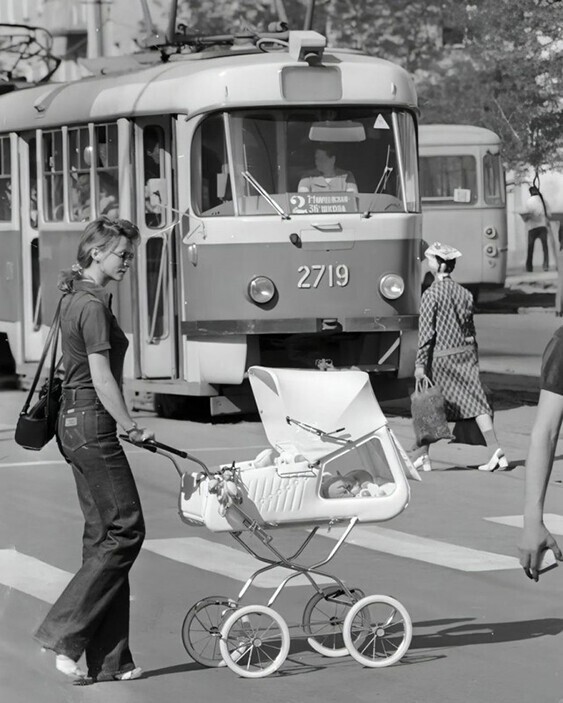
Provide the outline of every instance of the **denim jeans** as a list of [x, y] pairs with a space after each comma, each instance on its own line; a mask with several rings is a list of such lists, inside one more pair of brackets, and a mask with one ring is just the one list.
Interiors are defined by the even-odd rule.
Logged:
[[117, 438], [115, 422], [91, 390], [65, 392], [57, 430], [58, 447], [73, 470], [80, 505], [85, 521], [83, 536], [82, 565], [51, 609], [34, 636], [43, 646], [77, 661], [85, 651], [89, 675], [96, 677], [100, 674], [109, 676], [133, 669], [134, 665], [129, 646], [129, 571], [141, 548], [145, 533], [144, 521], [138, 493], [128, 461]]

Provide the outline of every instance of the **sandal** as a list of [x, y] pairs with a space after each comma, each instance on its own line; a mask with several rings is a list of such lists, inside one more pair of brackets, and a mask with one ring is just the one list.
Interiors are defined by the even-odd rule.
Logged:
[[104, 673], [100, 673], [96, 678], [96, 682], [124, 681], [133, 680], [141, 678], [143, 674], [143, 671], [141, 667], [136, 667], [128, 671], [123, 672], [119, 672], [114, 674]]

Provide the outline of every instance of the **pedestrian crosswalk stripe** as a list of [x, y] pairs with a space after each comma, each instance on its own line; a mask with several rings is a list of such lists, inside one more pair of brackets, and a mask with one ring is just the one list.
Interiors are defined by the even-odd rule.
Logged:
[[[201, 569], [219, 574], [238, 581], [245, 582], [262, 564], [249, 554], [222, 544], [216, 543], [197, 537], [145, 540], [144, 549], [176, 561]], [[282, 580], [290, 574], [289, 570], [280, 567], [276, 567], [260, 575], [252, 585], [262, 588], [276, 588]], [[301, 575], [289, 581], [288, 586], [296, 586], [309, 585], [307, 578]], [[315, 576], [315, 581], [320, 584], [332, 584], [333, 580]]]
[[[546, 527], [552, 534], [563, 535], [563, 516], [561, 515], [549, 513], [544, 513], [544, 523]], [[523, 528], [523, 515], [512, 515], [510, 516], [488, 517], [483, 519], [488, 521], [513, 527]]]
[[[452, 544], [380, 527], [367, 526], [365, 527], [355, 527], [347, 539], [348, 543], [375, 551], [387, 553], [396, 556], [408, 558], [458, 570], [470, 572], [514, 569], [521, 568], [517, 558], [510, 556], [483, 551]], [[335, 540], [339, 539], [345, 528], [333, 527], [329, 529], [319, 530], [318, 534]]]
[[72, 574], [33, 557], [18, 552], [14, 549], [0, 549], [0, 584], [12, 588], [49, 603], [54, 603], [72, 577]]

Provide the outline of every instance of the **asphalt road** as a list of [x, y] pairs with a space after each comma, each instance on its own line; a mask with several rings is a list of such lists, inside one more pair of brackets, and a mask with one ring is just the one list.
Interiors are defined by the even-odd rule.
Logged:
[[[473, 468], [486, 459], [486, 449], [444, 444], [433, 449], [434, 472], [423, 474], [423, 482], [411, 482], [411, 503], [401, 515], [387, 523], [356, 529], [328, 569], [368, 594], [389, 594], [399, 599], [410, 612], [415, 629], [411, 648], [400, 664], [384, 669], [366, 669], [349, 657], [328, 660], [310, 649], [297, 625], [312, 591], [304, 586], [289, 587], [275, 606], [291, 626], [292, 642], [289, 656], [279, 673], [262, 680], [241, 679], [228, 669], [206, 669], [193, 662], [183, 649], [180, 634], [184, 614], [198, 600], [208, 595], [236, 596], [246, 575], [255, 568], [230, 536], [184, 525], [177, 516], [178, 478], [170, 464], [139, 449], [128, 450], [141, 493], [148, 529], [147, 541], [132, 572], [132, 646], [137, 662], [147, 671], [144, 680], [73, 688], [55, 672], [52, 653], [41, 653], [30, 635], [80, 560], [81, 519], [71, 478], [53, 445], [34, 455], [14, 445], [10, 423], [23, 399], [21, 392], [1, 391], [0, 462], [2, 489], [0, 496], [0, 698], [8, 703], [90, 701], [139, 703], [197, 701], [296, 703], [315, 701], [489, 703], [555, 703], [563, 699], [560, 665], [563, 652], [561, 601], [563, 566], [545, 575], [537, 585], [526, 579], [515, 560], [522, 495], [523, 467], [534, 408], [506, 400], [495, 414], [498, 434], [511, 462], [509, 471], [487, 475]], [[239, 422], [214, 425], [149, 418], [140, 419], [155, 430], [160, 441], [183, 446], [212, 465], [254, 457], [266, 442], [259, 422]], [[563, 444], [559, 442], [548, 502], [553, 529], [563, 535]], [[275, 530], [276, 546], [288, 551], [304, 538], [303, 529]], [[313, 562], [332, 548], [334, 535], [317, 536], [306, 554]], [[413, 439], [407, 418], [391, 417], [390, 424], [406, 447]], [[266, 603], [272, 588], [253, 588], [244, 603]]]

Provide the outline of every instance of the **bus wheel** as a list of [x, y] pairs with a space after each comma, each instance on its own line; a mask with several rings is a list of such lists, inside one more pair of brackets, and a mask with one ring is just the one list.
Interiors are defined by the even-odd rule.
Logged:
[[210, 402], [208, 397], [191, 397], [169, 394], [155, 394], [154, 399], [154, 409], [158, 416], [168, 419], [178, 419], [208, 421], [210, 417]]

